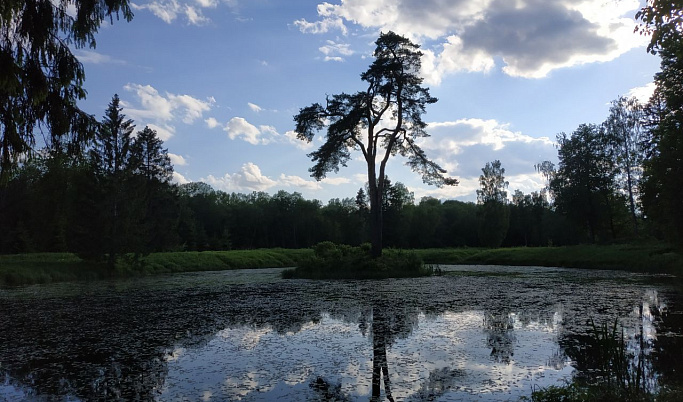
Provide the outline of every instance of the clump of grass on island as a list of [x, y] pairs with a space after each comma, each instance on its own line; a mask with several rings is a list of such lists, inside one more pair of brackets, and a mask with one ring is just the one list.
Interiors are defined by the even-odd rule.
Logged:
[[416, 253], [402, 250], [386, 250], [381, 257], [375, 258], [371, 257], [369, 244], [364, 244], [359, 247], [354, 247], [346, 245], [339, 245], [325, 240], [313, 247], [314, 255], [308, 258], [301, 260], [297, 268], [283, 271], [282, 277], [286, 279], [296, 278], [317, 279], [373, 279], [411, 277], [429, 276], [433, 274], [433, 268], [425, 265]]

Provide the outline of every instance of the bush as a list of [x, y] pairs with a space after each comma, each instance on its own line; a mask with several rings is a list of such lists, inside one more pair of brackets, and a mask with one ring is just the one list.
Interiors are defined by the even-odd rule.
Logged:
[[433, 271], [432, 267], [425, 267], [422, 261], [416, 253], [391, 250], [387, 251], [380, 258], [372, 258], [370, 252], [370, 244], [364, 244], [359, 247], [353, 247], [346, 245], [338, 245], [329, 241], [325, 241], [314, 246], [314, 255], [301, 261], [296, 269], [284, 271], [282, 277], [286, 279], [295, 278], [322, 279], [377, 279], [393, 277], [415, 277], [432, 275]]

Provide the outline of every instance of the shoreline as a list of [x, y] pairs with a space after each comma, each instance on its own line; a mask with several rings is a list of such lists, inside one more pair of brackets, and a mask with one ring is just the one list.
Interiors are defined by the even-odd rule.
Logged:
[[[120, 261], [114, 271], [109, 271], [104, 264], [89, 263], [70, 253], [44, 253], [0, 255], [0, 287], [7, 287], [56, 282], [124, 278], [181, 272], [212, 271], [238, 269], [281, 268], [296, 266], [300, 260], [313, 255], [313, 249], [256, 249], [244, 250], [189, 252], [169, 252], [153, 253], [142, 258], [137, 265]], [[492, 265], [535, 266], [592, 269], [623, 270], [643, 273], [683, 275], [683, 254], [668, 245], [660, 243], [645, 243], [643, 244], [587, 245], [552, 247], [523, 247], [490, 249], [476, 248], [420, 249], [408, 250], [417, 254], [427, 265]], [[396, 253], [399, 249], [385, 249], [384, 253]]]

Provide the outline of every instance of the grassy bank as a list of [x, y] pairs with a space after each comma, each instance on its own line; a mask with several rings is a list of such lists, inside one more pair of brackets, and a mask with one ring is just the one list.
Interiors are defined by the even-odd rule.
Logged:
[[[143, 259], [141, 264], [135, 265], [120, 263], [115, 272], [110, 272], [105, 266], [84, 262], [74, 255], [66, 253], [44, 253], [13, 255], [0, 255], [0, 286], [76, 280], [94, 280], [103, 278], [136, 276], [178, 272], [297, 266], [299, 261], [313, 257], [313, 249], [260, 249], [210, 252], [177, 252], [153, 253]], [[599, 269], [621, 269], [640, 272], [683, 274], [683, 255], [665, 244], [653, 244], [596, 246], [592, 245], [557, 247], [485, 249], [473, 248], [411, 250], [427, 264], [471, 264], [548, 266]], [[399, 250], [388, 249], [384, 252], [389, 255], [400, 254]]]
[[93, 280], [109, 278], [119, 278], [167, 273], [221, 270], [296, 266], [302, 258], [312, 255], [312, 249], [258, 249], [248, 250], [194, 252], [175, 252], [153, 253], [145, 257], [137, 264], [131, 264], [121, 260], [113, 272], [104, 265], [83, 261], [74, 254], [64, 253], [43, 253], [12, 255], [0, 255], [0, 286], [8, 286], [78, 280]]
[[490, 249], [467, 248], [459, 249], [430, 249], [416, 250], [417, 254], [426, 264], [459, 264], [492, 265], [536, 266], [583, 268], [592, 269], [610, 269], [627, 270], [637, 272], [683, 274], [683, 255], [667, 245], [655, 243], [645, 244], [593, 245], [568, 246], [564, 247], [530, 247]]

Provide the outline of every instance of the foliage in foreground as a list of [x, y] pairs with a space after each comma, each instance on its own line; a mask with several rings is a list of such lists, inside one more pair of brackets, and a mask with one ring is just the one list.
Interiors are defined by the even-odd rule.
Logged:
[[399, 250], [388, 250], [379, 258], [371, 258], [371, 247], [367, 243], [357, 247], [340, 245], [327, 241], [317, 244], [314, 248], [314, 255], [301, 261], [297, 268], [284, 271], [283, 278], [332, 279], [374, 279], [404, 277], [415, 277], [432, 275], [433, 269], [424, 265], [422, 261], [416, 253]]
[[588, 332], [586, 347], [580, 351], [578, 356], [571, 356], [583, 368], [566, 386], [553, 386], [533, 390], [531, 397], [532, 402], [569, 402], [620, 401], [635, 402], [658, 401], [680, 401], [683, 396], [683, 390], [677, 389], [665, 389], [653, 390], [645, 365], [646, 357], [642, 350], [637, 357], [627, 346], [623, 331], [618, 329], [616, 319], [613, 325], [609, 326], [604, 323], [598, 327], [591, 319], [592, 328]]

